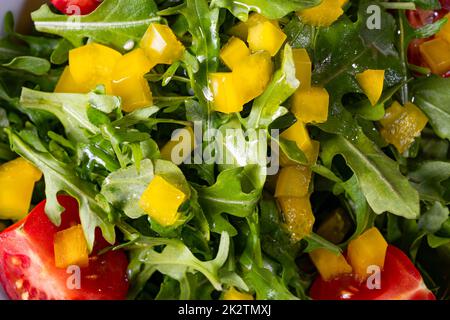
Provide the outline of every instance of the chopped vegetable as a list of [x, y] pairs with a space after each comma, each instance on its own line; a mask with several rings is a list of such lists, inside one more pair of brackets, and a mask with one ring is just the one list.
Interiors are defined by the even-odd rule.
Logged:
[[55, 234], [54, 243], [55, 265], [58, 268], [66, 268], [74, 265], [83, 268], [87, 267], [89, 264], [88, 250], [81, 224], [77, 225], [58, 232]]
[[242, 96], [237, 88], [235, 80], [234, 73], [228, 72], [230, 73], [213, 73], [209, 75], [210, 88], [213, 94], [213, 103], [215, 111], [225, 113], [229, 113], [238, 112], [242, 111], [244, 103]]
[[247, 293], [244, 293], [240, 292], [233, 287], [229, 288], [231, 289], [226, 290], [223, 296], [223, 300], [254, 300], [253, 296]]
[[245, 43], [240, 38], [232, 37], [222, 49], [220, 53], [220, 57], [224, 64], [233, 71], [234, 66], [247, 57], [251, 54], [250, 50]]
[[304, 90], [308, 90], [311, 86], [312, 64], [310, 58], [306, 49], [292, 49], [293, 54], [294, 62], [296, 70], [296, 78], [300, 81], [300, 85], [299, 89]]
[[242, 21], [238, 23], [228, 30], [228, 33], [241, 39], [247, 41], [248, 36], [248, 32], [250, 28], [258, 24], [263, 23], [269, 21], [275, 26], [277, 27], [279, 26], [277, 21], [275, 20], [270, 20], [266, 18], [262, 15], [257, 13], [251, 13], [248, 18], [247, 21], [243, 22]]
[[314, 26], [319, 26], [328, 27], [340, 17], [343, 13], [341, 1], [337, 0], [324, 0], [317, 6], [299, 11], [298, 14], [302, 21], [307, 24]]
[[278, 197], [302, 197], [306, 196], [309, 192], [309, 185], [311, 180], [312, 172], [309, 167], [303, 166], [297, 165], [299, 166], [291, 166], [282, 168], [279, 174], [277, 182], [275, 196]]
[[310, 201], [308, 196], [298, 198], [300, 197], [283, 197], [277, 198], [281, 208], [286, 226], [291, 236], [292, 241], [296, 242], [302, 239], [311, 233], [315, 218], [313, 214]]
[[126, 112], [131, 112], [137, 109], [153, 105], [153, 100], [152, 93], [149, 85], [147, 81], [144, 77], [140, 76], [130, 76], [120, 80], [112, 82], [112, 90], [114, 94], [122, 98], [122, 110]]
[[421, 54], [433, 73], [440, 75], [450, 70], [450, 43], [448, 43], [444, 40], [440, 38], [437, 38], [432, 40], [422, 43], [419, 48]]
[[[161, 150], [161, 158], [165, 160], [171, 161], [178, 165], [182, 163], [189, 156], [196, 146], [195, 136], [192, 127], [185, 127], [176, 134], [171, 137], [171, 140], [164, 145]], [[174, 157], [172, 152], [177, 152]], [[178, 157], [179, 161], [176, 160]]]
[[89, 88], [82, 83], [79, 83], [75, 81], [71, 74], [69, 65], [67, 66], [60, 77], [54, 91], [56, 93], [86, 93], [90, 91], [90, 88]]
[[265, 51], [270, 52], [271, 56], [275, 56], [278, 52], [285, 41], [287, 37], [281, 29], [270, 22], [266, 21], [266, 22], [259, 23], [249, 28], [248, 33], [248, 42], [250, 49], [254, 52], [261, 51]]
[[372, 105], [373, 107], [377, 103], [381, 96], [383, 90], [385, 70], [374, 70], [370, 69], [356, 75], [356, 78], [360, 86]]
[[315, 266], [320, 274], [321, 278], [326, 281], [332, 280], [342, 275], [352, 273], [352, 268], [347, 262], [344, 256], [340, 253], [337, 254], [327, 249], [317, 249], [309, 253], [309, 255]]
[[450, 44], [450, 13], [449, 13], [444, 17], [448, 19], [448, 20], [445, 24], [435, 36], [444, 40], [449, 44]]
[[334, 244], [338, 244], [342, 242], [349, 231], [351, 227], [351, 223], [348, 217], [342, 208], [339, 208], [332, 211], [322, 222], [317, 229], [316, 233]]
[[[314, 155], [316, 148], [314, 148], [312, 141], [310, 137], [307, 129], [301, 121], [297, 121], [293, 125], [283, 132], [281, 133], [280, 137], [292, 141], [296, 143], [298, 148], [300, 149], [306, 154]], [[311, 155], [308, 159], [313, 158]]]
[[133, 76], [139, 76], [143, 77], [147, 73], [154, 67], [154, 63], [149, 60], [145, 54], [144, 49], [138, 48], [122, 56], [117, 62], [113, 70], [112, 75], [112, 79], [115, 81], [119, 81], [125, 78]]
[[293, 97], [292, 106], [292, 111], [299, 120], [305, 123], [322, 123], [326, 122], [328, 118], [329, 98], [329, 94], [325, 88], [316, 87], [312, 87], [308, 89], [303, 89], [297, 90]]

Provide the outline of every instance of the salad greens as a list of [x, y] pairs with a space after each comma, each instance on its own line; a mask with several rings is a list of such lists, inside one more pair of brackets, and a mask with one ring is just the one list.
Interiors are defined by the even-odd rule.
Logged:
[[[380, 5], [378, 1], [349, 1], [342, 16], [329, 27], [314, 27], [304, 24], [294, 11], [319, 5], [319, 0], [104, 0], [97, 10], [86, 16], [69, 16], [58, 14], [47, 4], [31, 14], [37, 31], [32, 36], [15, 33], [11, 13], [4, 18], [6, 36], [0, 40], [0, 164], [21, 155], [43, 171], [45, 188], [35, 188], [34, 203], [47, 198], [46, 213], [58, 225], [62, 208], [55, 198], [60, 192], [78, 199], [82, 225], [89, 247], [93, 247], [96, 227], [111, 245], [110, 250], [125, 249], [129, 252], [130, 299], [218, 299], [225, 288], [232, 286], [256, 294], [256, 299], [309, 299], [307, 292], [315, 273], [308, 269], [307, 253], [320, 247], [340, 252], [349, 241], [374, 225], [382, 231], [388, 241], [404, 249], [437, 283], [442, 275], [425, 263], [429, 257], [450, 256], [449, 208], [450, 200], [450, 79], [435, 76], [414, 78], [405, 57], [407, 40], [432, 36], [443, 24], [439, 22], [398, 36], [400, 28], [406, 23], [405, 11], [381, 9], [381, 29], [368, 29], [369, 5]], [[328, 122], [309, 126], [312, 138], [320, 142], [319, 161], [313, 166], [312, 203], [316, 221], [321, 221], [333, 210], [343, 207], [353, 226], [342, 243], [332, 244], [314, 232], [300, 241], [292, 242], [273, 196], [266, 165], [266, 157], [273, 142], [294, 162], [308, 166], [306, 155], [293, 142], [271, 135], [271, 129], [285, 130], [296, 121], [290, 110], [290, 98], [301, 83], [296, 79], [292, 48], [306, 48], [313, 62], [313, 83], [325, 87], [330, 95]], [[89, 42], [98, 42], [125, 53], [137, 44], [151, 22], [168, 23], [187, 49], [180, 61], [168, 66], [159, 65], [146, 75], [153, 93], [154, 105], [126, 114], [122, 111], [120, 97], [106, 95], [102, 85], [87, 94], [52, 93], [67, 62], [68, 51]], [[219, 59], [220, 49], [229, 38], [225, 30], [239, 21], [246, 21], [252, 11], [271, 19], [277, 19], [287, 36], [287, 42], [275, 59], [275, 72], [265, 91], [239, 114], [224, 115], [213, 111], [208, 74], [225, 70]], [[179, 165], [161, 159], [161, 147], [170, 140], [173, 129], [191, 125], [195, 121], [201, 121], [205, 139], [198, 147], [202, 155], [208, 147], [208, 128], [222, 133], [218, 154], [234, 161], [225, 165], [192, 162]], [[413, 101], [428, 117], [429, 125], [406, 153], [400, 154], [384, 140], [377, 129], [387, 107], [394, 101]], [[138, 204], [141, 195], [155, 175], [160, 175], [180, 188], [187, 196], [176, 224], [167, 228], [151, 219]], [[354, 76], [367, 69], [385, 69], [383, 96], [377, 105], [371, 107]], [[246, 137], [243, 153], [236, 153], [226, 129], [237, 129], [244, 137], [244, 131], [262, 129], [268, 142], [260, 153], [251, 149], [260, 137]], [[436, 8], [439, 1], [412, 1], [421, 8]], [[449, 298], [448, 288], [435, 288], [442, 298]]]

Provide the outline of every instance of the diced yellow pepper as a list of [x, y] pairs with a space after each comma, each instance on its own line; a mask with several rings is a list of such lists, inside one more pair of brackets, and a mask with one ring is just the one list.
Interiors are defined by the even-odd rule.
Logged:
[[86, 86], [75, 81], [70, 72], [70, 70], [69, 66], [66, 66], [64, 70], [59, 79], [54, 91], [56, 93], [86, 93], [90, 91], [90, 90], [91, 89]]
[[315, 218], [313, 214], [310, 201], [308, 196], [299, 198], [297, 197], [283, 197], [277, 198], [281, 208], [286, 226], [291, 235], [291, 239], [294, 241], [298, 241], [311, 233]]
[[311, 88], [311, 82], [312, 64], [310, 58], [306, 49], [293, 49], [293, 54], [294, 62], [296, 70], [296, 77], [300, 82], [299, 89], [307, 89]]
[[65, 230], [57, 232], [54, 238], [54, 246], [55, 266], [58, 268], [66, 268], [73, 265], [83, 268], [89, 266], [89, 254], [87, 245], [82, 226], [79, 224]]
[[241, 61], [242, 62], [236, 64], [233, 71], [234, 85], [239, 87], [240, 94], [245, 104], [263, 93], [269, 83], [273, 73], [273, 63], [270, 54], [266, 52], [259, 52], [251, 55]]
[[150, 61], [145, 54], [144, 50], [140, 48], [137, 48], [121, 57], [117, 62], [112, 75], [112, 80], [118, 81], [131, 76], [143, 76], [147, 73], [153, 68], [155, 64]]
[[406, 151], [417, 136], [419, 136], [421, 132], [428, 122], [428, 119], [422, 111], [412, 103], [407, 103], [403, 108], [398, 102], [394, 102], [386, 111], [384, 118], [380, 121], [381, 127], [380, 132], [383, 138], [389, 143], [395, 146], [400, 153], [402, 153]]
[[232, 287], [226, 291], [225, 292], [223, 296], [223, 300], [254, 300], [253, 296], [247, 293], [244, 293], [240, 292], [233, 287]]
[[349, 231], [351, 227], [351, 223], [348, 217], [345, 212], [341, 207], [332, 211], [324, 220], [317, 229], [316, 233], [334, 244], [338, 244], [342, 242]]
[[450, 44], [450, 13], [449, 13], [444, 17], [448, 19], [448, 20], [446, 23], [440, 30], [436, 35], [436, 37], [441, 38]]
[[[174, 135], [170, 141], [165, 144], [161, 150], [161, 158], [165, 160], [171, 161], [177, 165], [181, 164], [191, 153], [195, 149], [196, 145], [195, 137], [193, 129], [190, 127], [185, 127]], [[172, 153], [178, 151], [174, 156]]]
[[19, 220], [27, 215], [30, 205], [35, 182], [39, 181], [42, 176], [41, 172], [29, 162], [22, 158], [19, 158], [0, 165], [0, 219], [6, 219]]
[[368, 273], [368, 267], [373, 265], [383, 268], [388, 244], [377, 228], [374, 227], [369, 229], [348, 244], [347, 258], [355, 273], [360, 280], [365, 280], [370, 273]]
[[309, 191], [309, 187], [311, 179], [312, 173], [311, 168], [304, 166], [299, 165], [295, 166], [291, 166], [282, 168], [279, 174], [276, 187], [275, 197], [303, 197], [307, 195]]
[[322, 123], [326, 122], [328, 118], [329, 98], [329, 94], [325, 88], [317, 87], [312, 87], [309, 89], [303, 90], [301, 89], [296, 91], [293, 97], [291, 111], [295, 114], [296, 118], [305, 123]]
[[314, 153], [314, 147], [313, 145], [307, 129], [302, 121], [298, 121], [286, 130], [281, 133], [280, 137], [289, 140], [296, 142], [298, 148], [302, 150], [305, 154]]
[[377, 103], [381, 96], [383, 90], [384, 82], [384, 78], [385, 70], [375, 70], [369, 69], [365, 71], [356, 75], [356, 79], [363, 91], [366, 95], [373, 107]]
[[420, 52], [425, 61], [430, 68], [433, 73], [439, 75], [444, 73], [450, 70], [450, 44], [440, 38], [435, 38], [435, 39], [424, 42], [419, 47]]
[[287, 37], [285, 33], [277, 26], [275, 26], [269, 21], [257, 24], [249, 28], [248, 33], [248, 39], [247, 41], [251, 50], [254, 52], [261, 51], [265, 51], [270, 52], [271, 56], [275, 56], [278, 52], [285, 41]]
[[240, 90], [237, 89], [236, 84], [234, 80], [234, 74], [230, 72], [228, 73], [210, 73], [209, 76], [210, 89], [211, 89], [213, 96], [213, 103], [215, 111], [229, 114], [230, 113], [238, 112], [242, 111], [244, 103]]
[[[312, 165], [316, 163], [319, 155], [320, 147], [320, 142], [315, 140], [311, 140], [311, 145], [308, 145], [308, 149], [302, 150], [304, 153], [307, 159], [309, 164]], [[281, 152], [280, 155], [280, 165], [283, 167], [291, 166], [296, 165], [296, 163], [289, 159], [284, 153], [285, 152]]]
[[148, 28], [140, 43], [141, 48], [143, 48], [147, 56], [153, 64], [171, 64], [181, 58], [185, 49], [182, 43], [177, 38], [169, 26], [156, 23], [152, 23]]
[[156, 175], [150, 183], [142, 195], [139, 201], [139, 206], [153, 219], [162, 226], [170, 226], [176, 223], [179, 217], [178, 209], [185, 200], [186, 196], [181, 190], [164, 179], [163, 177]]
[[150, 89], [149, 85], [146, 79], [141, 76], [131, 76], [121, 80], [112, 82], [112, 88], [113, 94], [121, 97], [122, 101], [122, 110], [126, 112], [131, 112], [137, 109], [144, 107], [153, 105], [153, 100], [152, 93]]
[[275, 20], [270, 20], [261, 15], [257, 13], [252, 13], [251, 15], [250, 13], [248, 20], [245, 22], [240, 22], [235, 25], [228, 30], [228, 34], [235, 36], [241, 39], [246, 41], [248, 37], [248, 31], [251, 27], [256, 25], [267, 21], [271, 22], [274, 26], [279, 26], [278, 22]]
[[91, 43], [84, 46], [69, 51], [69, 62], [70, 72], [73, 78], [77, 83], [85, 85], [90, 89], [94, 89], [99, 84], [104, 85], [107, 93], [112, 93], [111, 84], [112, 74], [117, 62], [122, 56], [119, 52], [106, 46], [95, 43]]
[[311, 259], [317, 269], [323, 280], [328, 281], [332, 280], [342, 275], [352, 273], [352, 267], [348, 263], [345, 258], [341, 253], [337, 254], [327, 249], [323, 248], [319, 248], [309, 253]]
[[314, 26], [319, 26], [328, 27], [340, 17], [343, 13], [341, 6], [340, 0], [323, 0], [319, 5], [314, 7], [302, 10], [298, 12], [298, 15], [304, 23]]
[[250, 55], [250, 50], [245, 43], [240, 39], [236, 37], [232, 37], [222, 49], [220, 54], [220, 58], [227, 67], [233, 70], [234, 66], [244, 59]]

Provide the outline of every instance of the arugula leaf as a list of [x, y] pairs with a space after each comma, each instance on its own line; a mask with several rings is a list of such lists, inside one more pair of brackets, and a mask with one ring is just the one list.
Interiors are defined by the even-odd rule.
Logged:
[[434, 233], [440, 229], [445, 221], [449, 218], [449, 209], [437, 201], [432, 204], [432, 206], [420, 217], [418, 227], [430, 233]]
[[51, 68], [50, 62], [45, 59], [36, 57], [28, 56], [18, 56], [13, 59], [8, 63], [1, 64], [2, 66], [11, 69], [20, 70], [28, 72], [38, 76], [46, 74]]
[[96, 10], [89, 15], [79, 16], [70, 16], [53, 13], [48, 5], [44, 5], [39, 9], [31, 14], [33, 20], [36, 28], [39, 31], [58, 35], [67, 39], [76, 47], [81, 46], [84, 39], [89, 38], [95, 41], [113, 46], [122, 50], [129, 41], [133, 41], [135, 45], [139, 43], [149, 24], [161, 20], [156, 15], [157, 11], [157, 7], [153, 0], [104, 0]]
[[447, 187], [442, 183], [450, 178], [450, 162], [438, 161], [424, 161], [413, 171], [409, 172], [408, 177], [412, 185], [416, 188], [420, 195], [421, 199], [429, 201], [440, 201], [447, 204], [450, 203], [450, 194]]
[[366, 137], [361, 132], [351, 141], [342, 136], [334, 136], [323, 141], [321, 158], [329, 168], [335, 155], [341, 154], [355, 174], [368, 203], [375, 213], [380, 214], [386, 211], [410, 219], [415, 219], [420, 215], [419, 198], [417, 191], [410, 185], [408, 181], [400, 172], [398, 168], [398, 164], [383, 153]]
[[9, 137], [11, 148], [20, 155], [32, 163], [43, 172], [46, 184], [46, 201], [45, 211], [51, 221], [56, 225], [60, 225], [61, 221], [61, 214], [64, 210], [57, 200], [57, 194], [62, 191], [72, 196], [78, 200], [80, 208], [80, 218], [90, 252], [93, 248], [95, 237], [95, 231], [97, 227], [101, 228], [103, 237], [112, 245], [115, 241], [115, 234], [114, 225], [110, 217], [110, 208], [100, 205], [97, 200], [97, 194], [96, 187], [92, 184], [79, 178], [76, 174], [73, 166], [61, 162], [47, 152], [38, 151], [28, 144], [17, 134], [8, 128], [6, 131]]

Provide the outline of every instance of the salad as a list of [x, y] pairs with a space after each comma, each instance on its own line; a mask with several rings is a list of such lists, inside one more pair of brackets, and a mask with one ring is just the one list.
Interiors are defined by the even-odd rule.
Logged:
[[450, 3], [446, 0], [375, 1], [351, 0], [51, 0], [30, 14], [35, 28], [29, 35], [15, 32], [13, 14], [4, 16], [5, 37], [0, 42], [0, 283], [10, 299], [35, 300], [57, 299], [286, 300], [441, 300], [450, 298], [450, 78]]

